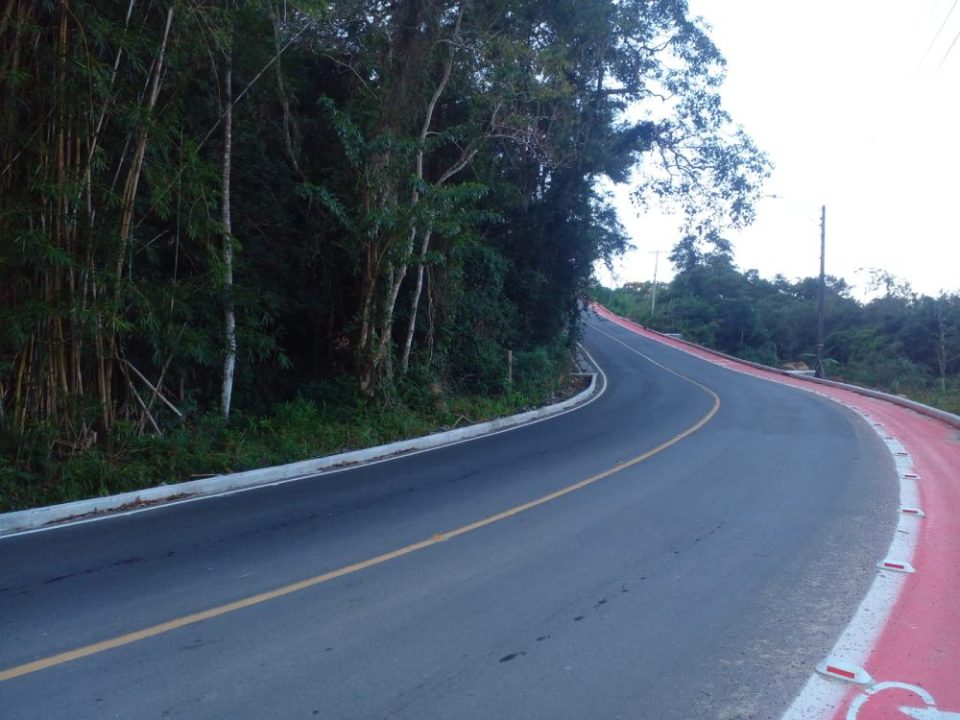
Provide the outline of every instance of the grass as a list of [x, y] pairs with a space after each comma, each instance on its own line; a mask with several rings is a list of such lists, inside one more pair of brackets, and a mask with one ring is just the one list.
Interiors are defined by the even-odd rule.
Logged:
[[24, 436], [0, 438], [0, 512], [17, 510], [169, 484], [211, 475], [271, 466], [369, 447], [517, 413], [552, 401], [572, 388], [569, 376], [552, 365], [538, 378], [493, 397], [445, 391], [437, 386], [407, 383], [386, 399], [375, 402], [359, 400], [350, 384], [336, 383], [305, 389], [297, 399], [276, 405], [269, 414], [257, 416], [237, 412], [228, 423], [214, 413], [196, 416], [160, 435], [141, 435], [132, 424], [118, 424], [108, 447], [95, 446], [81, 452], [57, 454], [52, 430], [34, 427]]
[[910, 399], [960, 416], [960, 388], [948, 388], [944, 391], [937, 389], [921, 388], [914, 390], [908, 389], [904, 394]]

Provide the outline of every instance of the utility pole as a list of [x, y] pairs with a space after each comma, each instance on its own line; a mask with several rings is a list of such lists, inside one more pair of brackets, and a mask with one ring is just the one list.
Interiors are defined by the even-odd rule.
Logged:
[[653, 282], [651, 300], [651, 318], [655, 313], [657, 286], [657, 277], [658, 263], [660, 251], [656, 249], [655, 254], [655, 263], [653, 277]]
[[815, 373], [816, 378], [824, 378], [823, 362], [824, 334], [825, 290], [825, 236], [826, 208], [823, 204], [821, 208], [820, 231], [821, 248], [820, 257], [820, 263], [819, 286], [817, 316], [817, 343]]

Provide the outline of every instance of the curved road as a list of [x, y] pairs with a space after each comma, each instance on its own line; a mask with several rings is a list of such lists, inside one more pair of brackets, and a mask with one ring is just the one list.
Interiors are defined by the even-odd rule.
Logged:
[[[779, 718], [844, 627], [871, 582], [896, 525], [897, 479], [889, 453], [873, 431], [849, 410], [814, 395], [725, 369], [594, 319], [584, 341], [608, 378], [604, 395], [585, 407], [544, 422], [454, 446], [282, 485], [41, 532], [0, 538], [0, 717], [11, 720], [34, 718], [458, 718], [650, 718], [703, 719]], [[578, 483], [580, 488], [532, 505], [526, 504]]]

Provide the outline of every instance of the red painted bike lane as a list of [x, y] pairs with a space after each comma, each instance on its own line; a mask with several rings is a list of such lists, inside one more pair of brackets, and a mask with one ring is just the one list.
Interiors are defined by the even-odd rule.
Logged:
[[916, 718], [923, 720], [960, 720], [960, 437], [957, 430], [942, 422], [883, 401], [854, 396], [859, 404], [895, 438], [901, 442], [913, 463], [917, 491], [924, 517], [917, 522], [919, 536], [912, 561], [915, 572], [908, 575], [891, 613], [867, 660], [866, 669], [876, 681], [869, 687], [849, 691], [833, 717], [854, 720], [870, 720]]
[[878, 578], [831, 654], [813, 674], [800, 695], [784, 716], [784, 720], [960, 720], [960, 430], [942, 421], [880, 399], [863, 396], [851, 390], [821, 385], [743, 364], [646, 329], [599, 306], [592, 307], [597, 314], [636, 333], [733, 370], [818, 393], [846, 405], [870, 422], [893, 454], [900, 477], [901, 507], [890, 509], [901, 517], [887, 558], [878, 558]]

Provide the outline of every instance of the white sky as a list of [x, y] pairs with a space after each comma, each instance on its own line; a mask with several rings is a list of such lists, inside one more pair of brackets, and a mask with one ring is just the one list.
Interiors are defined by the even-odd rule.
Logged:
[[[728, 231], [740, 269], [756, 268], [767, 279], [780, 272], [790, 279], [819, 273], [819, 206], [827, 205], [827, 273], [844, 277], [862, 297], [868, 277], [860, 268], [881, 268], [912, 284], [914, 290], [932, 295], [960, 291], [960, 45], [960, 2], [947, 0], [690, 0], [691, 14], [702, 16], [712, 28], [711, 36], [729, 63], [723, 94], [726, 107], [776, 165], [765, 191], [783, 197], [764, 199], [758, 207], [757, 222], [745, 231]], [[654, 272], [654, 251], [661, 250], [657, 279], [668, 280], [673, 271], [665, 256], [679, 238], [679, 220], [652, 209], [640, 216], [628, 201], [629, 187], [615, 188], [618, 210], [636, 249], [623, 258], [612, 277], [602, 269], [600, 279], [607, 284], [651, 280]]]

